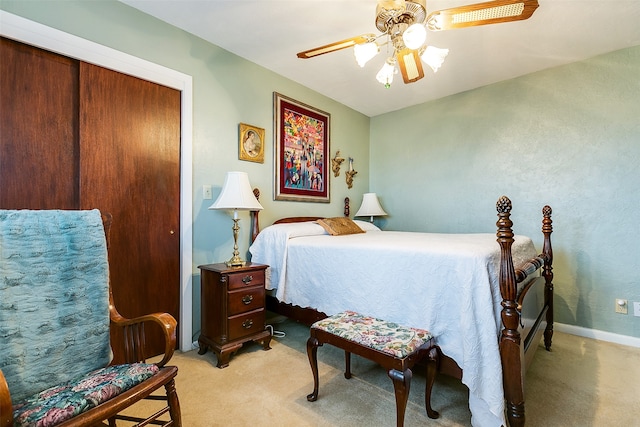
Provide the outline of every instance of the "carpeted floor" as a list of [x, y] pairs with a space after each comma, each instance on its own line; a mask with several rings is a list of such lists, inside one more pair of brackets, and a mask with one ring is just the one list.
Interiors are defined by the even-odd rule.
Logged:
[[[383, 369], [357, 356], [352, 357], [352, 379], [343, 378], [344, 352], [326, 344], [318, 350], [320, 381], [319, 399], [315, 402], [308, 402], [305, 397], [313, 390], [313, 381], [306, 353], [306, 341], [309, 332], [306, 326], [285, 319], [274, 325], [276, 330], [285, 332], [285, 337], [273, 337], [270, 351], [263, 351], [261, 345], [248, 343], [232, 357], [228, 368], [216, 369], [216, 356], [210, 352], [199, 356], [196, 350], [185, 353], [176, 352], [171, 363], [179, 367], [177, 385], [184, 427], [237, 426], [395, 426], [395, 402], [392, 383]], [[528, 426], [548, 427], [623, 426], [640, 426], [640, 366], [639, 361], [640, 349], [613, 344], [555, 332], [552, 352], [547, 352], [541, 347], [537, 353], [527, 376], [526, 418]], [[468, 391], [459, 381], [443, 376], [438, 376], [431, 405], [442, 415], [436, 420], [429, 420], [424, 409], [424, 373], [419, 367], [414, 373], [404, 426], [470, 426], [470, 413], [467, 405]]]

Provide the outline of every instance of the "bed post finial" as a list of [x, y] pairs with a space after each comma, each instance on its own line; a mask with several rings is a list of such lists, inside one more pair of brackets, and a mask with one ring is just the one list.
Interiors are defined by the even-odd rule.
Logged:
[[502, 213], [508, 213], [510, 212], [512, 208], [512, 204], [509, 198], [505, 196], [501, 196], [497, 202], [496, 207], [499, 214]]
[[499, 281], [502, 303], [501, 317], [503, 325], [500, 337], [500, 352], [503, 368], [503, 383], [505, 395], [507, 416], [511, 426], [524, 426], [525, 421], [524, 404], [524, 394], [522, 378], [523, 361], [520, 355], [521, 347], [521, 335], [518, 329], [520, 321], [520, 315], [518, 311], [516, 279], [511, 250], [512, 245], [514, 241], [513, 224], [509, 217], [512, 207], [511, 201], [506, 196], [502, 196], [497, 202], [496, 207], [498, 213], [497, 230], [497, 238], [501, 251], [500, 258]]
[[[251, 243], [254, 241], [259, 233], [259, 211], [251, 211], [252, 218]], [[256, 199], [259, 200], [260, 195], [260, 191], [258, 188], [254, 188], [253, 193]]]
[[349, 197], [345, 197], [344, 202], [344, 216], [346, 217], [350, 217], [350, 201]]

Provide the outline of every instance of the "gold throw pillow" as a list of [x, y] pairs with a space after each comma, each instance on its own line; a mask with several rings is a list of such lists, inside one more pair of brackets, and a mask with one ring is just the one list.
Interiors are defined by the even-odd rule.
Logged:
[[319, 224], [330, 234], [335, 236], [338, 235], [346, 235], [351, 234], [366, 233], [357, 224], [350, 219], [346, 217], [336, 217], [332, 218], [328, 218], [320, 219], [316, 221]]

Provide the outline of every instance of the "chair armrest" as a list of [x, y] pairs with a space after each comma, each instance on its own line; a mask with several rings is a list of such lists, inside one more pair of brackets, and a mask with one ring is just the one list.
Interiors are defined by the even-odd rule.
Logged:
[[12, 405], [9, 388], [1, 369], [0, 372], [0, 427], [9, 427], [13, 426], [13, 416]]
[[[177, 322], [174, 317], [167, 313], [155, 313], [138, 317], [132, 319], [128, 319], [121, 316], [112, 304], [110, 304], [110, 316], [112, 325], [117, 327], [124, 328], [125, 332], [125, 337], [129, 335], [131, 342], [127, 344], [140, 347], [128, 352], [126, 356], [126, 363], [131, 363], [144, 361], [144, 330], [142, 325], [147, 322], [152, 322], [158, 324], [162, 329], [165, 340], [165, 345], [164, 354], [162, 360], [156, 363], [157, 367], [162, 367], [166, 365], [173, 355], [176, 344], [176, 332]], [[124, 343], [126, 348], [127, 343]]]

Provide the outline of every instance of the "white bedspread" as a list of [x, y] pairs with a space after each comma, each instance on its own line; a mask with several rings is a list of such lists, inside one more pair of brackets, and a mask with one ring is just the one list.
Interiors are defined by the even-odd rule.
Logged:
[[[429, 329], [444, 353], [455, 360], [463, 370], [462, 382], [470, 389], [470, 405], [473, 426], [505, 425], [501, 364], [497, 340], [501, 326], [498, 275], [500, 250], [494, 234], [443, 234], [379, 231], [369, 228], [367, 233], [344, 236], [329, 236], [318, 224], [310, 223], [274, 225], [263, 230], [251, 247], [252, 261], [269, 265], [267, 289], [276, 289], [277, 300], [303, 307], [311, 307], [331, 315], [347, 309], [414, 327]], [[528, 237], [516, 236], [512, 251], [515, 266], [537, 255], [533, 243]]]

